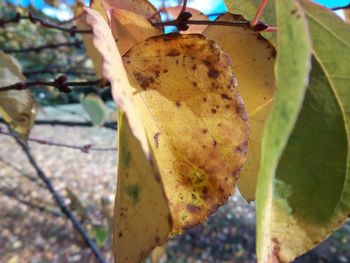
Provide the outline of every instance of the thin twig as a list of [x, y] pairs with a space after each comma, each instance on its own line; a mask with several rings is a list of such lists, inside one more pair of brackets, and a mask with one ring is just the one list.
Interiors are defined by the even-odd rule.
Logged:
[[43, 184], [40, 182], [39, 182], [37, 178], [25, 173], [24, 171], [17, 167], [13, 164], [9, 162], [1, 157], [0, 156], [0, 161], [9, 166], [17, 172], [22, 176], [27, 179], [38, 185], [39, 187], [43, 187]]
[[62, 217], [64, 216], [62, 213], [52, 210], [49, 209], [44, 206], [39, 205], [31, 203], [31, 202], [26, 200], [19, 197], [18, 198], [18, 194], [11, 190], [3, 188], [0, 188], [0, 193], [1, 193], [9, 198], [13, 199], [14, 200], [31, 208], [38, 210], [38, 211], [47, 213], [55, 217]]
[[67, 68], [60, 67], [56, 66], [58, 67], [51, 67], [34, 70], [25, 70], [23, 71], [23, 75], [28, 76], [43, 74], [49, 74], [54, 75], [58, 74], [73, 75], [83, 75], [94, 76], [96, 75], [93, 69], [85, 68], [80, 68], [82, 69], [76, 68], [67, 70]]
[[82, 44], [82, 41], [76, 41], [74, 42], [69, 42], [53, 44], [48, 44], [35, 47], [26, 48], [14, 49], [1, 49], [6, 53], [15, 53], [34, 52], [39, 52], [46, 49], [54, 49], [62, 47], [69, 47], [73, 46], [77, 48], [80, 48]]
[[[28, 137], [27, 140], [27, 141], [36, 143], [44, 145], [51, 146], [66, 148], [72, 149], [79, 150], [85, 153], [89, 153], [89, 151], [97, 151], [101, 152], [114, 151], [112, 152], [117, 151], [117, 148], [109, 148], [95, 147], [94, 148], [92, 144], [88, 144], [81, 146], [72, 145], [68, 144], [62, 143], [53, 142], [41, 139], [32, 138]], [[7, 136], [13, 136], [12, 132], [10, 132], [2, 131], [0, 128], [0, 134]]]
[[79, 82], [67, 82], [67, 76], [63, 75], [61, 75], [53, 81], [41, 81], [23, 82], [19, 82], [8, 86], [0, 87], [0, 92], [11, 90], [21, 90], [33, 87], [44, 86], [46, 86], [44, 87], [50, 86], [54, 87], [61, 92], [66, 93], [72, 92], [70, 87], [81, 87], [98, 86], [102, 83], [101, 79], [89, 81]]
[[183, 0], [183, 3], [182, 8], [180, 12], [179, 16], [185, 12], [187, 7], [187, 0]]
[[64, 215], [70, 220], [74, 227], [78, 232], [91, 250], [99, 263], [106, 263], [106, 262], [102, 254], [94, 242], [89, 236], [84, 228], [74, 215], [73, 213], [65, 203], [61, 196], [56, 190], [50, 180], [39, 166], [31, 153], [29, 146], [25, 143], [13, 132], [12, 135], [16, 141], [20, 146], [25, 154], [28, 160], [32, 166], [35, 170], [38, 176], [43, 182], [51, 194], [54, 200], [61, 210]]
[[44, 27], [54, 29], [74, 35], [77, 33], [84, 34], [92, 34], [92, 30], [85, 30], [79, 29], [75, 26], [74, 26], [67, 28], [63, 27], [60, 25], [55, 24], [51, 22], [45, 21], [42, 19], [34, 16], [30, 13], [29, 12], [28, 16], [24, 16], [19, 13], [17, 13], [14, 17], [7, 19], [0, 19], [0, 27], [3, 27], [7, 25], [7, 24], [18, 23], [22, 20], [28, 20], [32, 23], [34, 24], [38, 24]]
[[332, 8], [330, 8], [334, 11], [345, 9], [350, 9], [350, 2], [349, 4], [345, 6], [341, 6]]
[[[35, 123], [35, 125], [44, 125], [61, 126], [80, 127], [92, 127], [94, 126], [93, 123], [89, 122], [81, 122], [69, 121], [51, 120], [36, 120]], [[117, 123], [113, 122], [107, 122], [103, 124], [103, 127], [114, 130], [117, 130]]]
[[[34, 124], [37, 125], [44, 125], [59, 126], [78, 127], [94, 127], [94, 124], [90, 122], [85, 122], [71, 121], [51, 120], [36, 120]], [[114, 130], [117, 130], [117, 123], [115, 122], [107, 122], [102, 125], [105, 129], [106, 128]], [[5, 119], [0, 118], [0, 123], [7, 123], [3, 120]]]
[[[176, 19], [174, 20], [162, 22], [157, 22], [153, 23], [153, 26], [157, 27], [168, 26], [174, 26], [182, 30], [184, 24], [185, 25], [212, 25], [220, 26], [241, 27], [246, 27], [248, 24], [250, 27], [250, 22], [245, 20], [239, 21], [218, 21], [198, 20], [188, 20], [184, 21]], [[267, 29], [269, 27], [261, 22], [260, 22], [255, 26], [251, 29], [257, 32], [261, 32]]]

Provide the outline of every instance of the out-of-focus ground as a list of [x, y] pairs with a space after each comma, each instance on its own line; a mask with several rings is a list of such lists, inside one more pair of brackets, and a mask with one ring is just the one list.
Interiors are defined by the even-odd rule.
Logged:
[[[65, 218], [59, 215], [59, 211], [52, 201], [49, 192], [34, 181], [36, 175], [21, 150], [11, 137], [0, 136], [0, 262], [8, 263], [95, 262], [93, 257], [71, 225]], [[66, 197], [66, 201], [94, 238], [109, 262], [113, 262], [111, 252], [110, 226], [114, 199], [116, 152], [96, 152], [84, 153], [78, 150], [29, 143], [32, 151], [38, 163], [62, 195]], [[227, 205], [223, 207], [205, 223], [168, 242], [166, 256], [161, 261], [166, 262], [256, 262], [255, 247], [255, 209], [238, 195], [231, 198]], [[82, 128], [44, 125], [34, 127], [31, 137], [81, 146], [87, 144], [92, 144], [97, 147], [116, 147], [116, 131], [104, 128]], [[295, 261], [312, 263], [325, 262], [333, 263], [340, 262], [350, 262], [350, 225], [345, 225], [329, 239], [307, 254]], [[83, 112], [78, 106], [48, 108], [39, 113], [39, 119], [81, 120]], [[78, 113], [72, 115], [72, 111]]]

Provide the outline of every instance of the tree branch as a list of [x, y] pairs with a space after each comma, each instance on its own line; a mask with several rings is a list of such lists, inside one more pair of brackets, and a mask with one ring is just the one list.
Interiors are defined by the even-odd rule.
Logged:
[[66, 68], [61, 68], [57, 66], [53, 66], [55, 67], [41, 68], [43, 69], [33, 70], [24, 70], [22, 75], [29, 76], [41, 74], [49, 74], [53, 75], [57, 74], [74, 75], [85, 75], [94, 76], [96, 75], [93, 69], [85, 68], [76, 68], [67, 70]]
[[[37, 120], [36, 122], [35, 120], [35, 125], [50, 125], [54, 126], [58, 125], [62, 126], [79, 127], [93, 127], [94, 125], [90, 122], [82, 122], [68, 121], [50, 120]], [[110, 129], [117, 130], [117, 124], [114, 122], [105, 122], [107, 123], [103, 124], [103, 127]]]
[[61, 210], [64, 215], [70, 220], [74, 227], [78, 232], [91, 250], [99, 263], [106, 263], [106, 262], [102, 254], [96, 245], [90, 237], [84, 228], [77, 219], [69, 208], [65, 203], [63, 199], [60, 195], [55, 189], [50, 180], [46, 175], [41, 169], [32, 155], [29, 146], [25, 143], [13, 132], [12, 135], [16, 141], [20, 146], [25, 154], [28, 160], [37, 173], [37, 175], [42, 181], [51, 194], [54, 200], [57, 204]]
[[19, 197], [18, 198], [18, 194], [11, 190], [4, 188], [0, 188], [0, 193], [1, 193], [9, 198], [10, 198], [20, 203], [37, 210], [41, 212], [44, 212], [49, 214], [55, 217], [62, 217], [64, 216], [62, 213], [54, 211], [49, 209], [44, 206], [39, 205], [31, 203], [31, 202], [26, 200]]
[[85, 34], [92, 34], [92, 30], [85, 30], [79, 29], [75, 26], [74, 26], [67, 28], [63, 27], [60, 25], [55, 24], [51, 22], [45, 21], [42, 19], [36, 17], [29, 13], [28, 16], [24, 16], [19, 13], [17, 13], [14, 17], [7, 19], [0, 19], [0, 27], [4, 27], [8, 24], [14, 23], [18, 23], [22, 20], [28, 20], [32, 23], [34, 24], [38, 24], [41, 26], [48, 28], [54, 29], [71, 34], [73, 37], [76, 33]]
[[350, 2], [349, 4], [345, 6], [341, 6], [332, 8], [330, 8], [334, 11], [345, 9], [350, 9]]
[[[40, 139], [32, 138], [27, 138], [27, 141], [36, 143], [44, 145], [59, 147], [72, 149], [79, 150], [85, 153], [89, 153], [89, 151], [98, 151], [102, 152], [109, 151], [117, 151], [117, 148], [109, 148], [93, 147], [93, 145], [92, 144], [88, 144], [81, 146], [71, 145], [62, 143], [58, 143]], [[0, 134], [7, 136], [13, 136], [13, 133], [11, 132], [2, 131], [0, 128]]]
[[[50, 82], [44, 81], [23, 82], [19, 82], [8, 86], [0, 87], [0, 92], [11, 90], [21, 90], [33, 87], [43, 86], [48, 87], [46, 86], [50, 86], [54, 87], [61, 92], [65, 93], [69, 93], [71, 92], [71, 88], [69, 87], [81, 87], [98, 86], [102, 83], [102, 79], [95, 80], [82, 82], [67, 82], [67, 76], [65, 75], [61, 75], [53, 81], [48, 81]], [[109, 86], [109, 83], [107, 83], [107, 86]]]
[[[68, 121], [55, 120], [36, 120], [35, 123], [35, 125], [44, 125], [59, 126], [78, 127], [94, 127], [93, 123], [89, 122]], [[106, 128], [114, 130], [117, 130], [117, 123], [113, 122], [107, 122], [103, 124], [103, 127]], [[7, 123], [3, 120], [5, 119], [0, 118], [0, 123]]]
[[[156, 27], [169, 26], [173, 26], [177, 27], [179, 31], [185, 31], [188, 29], [188, 25], [214, 25], [221, 26], [242, 27], [246, 27], [247, 25], [251, 26], [249, 21], [219, 21], [197, 20], [186, 20], [190, 18], [191, 17], [185, 17], [185, 20], [183, 16], [179, 18], [181, 19], [170, 20], [172, 21], [158, 22], [151, 23]], [[259, 21], [260, 22], [251, 29], [255, 31], [256, 32], [261, 32], [267, 29], [268, 27], [267, 25]], [[187, 12], [183, 13], [187, 15]]]
[[42, 45], [40, 46], [27, 48], [13, 49], [2, 49], [3, 52], [8, 53], [15, 53], [34, 52], [39, 52], [46, 49], [54, 49], [62, 47], [69, 47], [73, 46], [77, 48], [80, 48], [82, 44], [82, 41], [74, 41], [76, 42], [71, 42], [52, 44]]

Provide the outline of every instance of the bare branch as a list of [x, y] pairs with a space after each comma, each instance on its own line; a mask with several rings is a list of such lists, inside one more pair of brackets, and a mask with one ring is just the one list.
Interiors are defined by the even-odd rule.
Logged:
[[[67, 82], [67, 76], [65, 75], [61, 75], [53, 81], [43, 81], [23, 82], [19, 82], [8, 86], [0, 87], [0, 92], [11, 90], [21, 90], [33, 87], [43, 86], [48, 87], [46, 86], [50, 86], [54, 87], [61, 92], [65, 93], [69, 93], [71, 92], [71, 88], [69, 87], [80, 87], [99, 86], [103, 83], [102, 79], [95, 80], [82, 82]], [[109, 86], [108, 82], [106, 86]]]
[[345, 9], [350, 9], [350, 2], [349, 4], [345, 6], [341, 6], [332, 8], [333, 12], [334, 11]]
[[[94, 127], [93, 123], [89, 122], [68, 121], [55, 120], [36, 120], [35, 123], [35, 125], [44, 125], [59, 126], [78, 127]], [[103, 124], [103, 127], [106, 128], [113, 130], [117, 130], [117, 123], [115, 122], [107, 122]], [[1, 117], [0, 119], [0, 123], [6, 123]]]
[[[117, 148], [109, 148], [95, 147], [91, 144], [87, 144], [82, 146], [71, 145], [62, 143], [53, 142], [45, 140], [33, 138], [27, 138], [27, 141], [36, 143], [44, 145], [59, 147], [72, 149], [79, 150], [85, 153], [89, 153], [89, 151], [97, 151], [101, 152], [112, 151], [117, 151]], [[13, 136], [13, 133], [11, 132], [2, 131], [0, 128], [0, 134], [7, 136]]]
[[106, 263], [106, 262], [102, 254], [94, 242], [89, 236], [85, 229], [77, 219], [73, 213], [65, 203], [61, 196], [56, 190], [52, 184], [50, 180], [46, 175], [41, 169], [32, 155], [29, 146], [20, 139], [15, 133], [11, 133], [11, 134], [22, 149], [31, 165], [35, 170], [38, 176], [42, 181], [51, 194], [54, 200], [61, 210], [64, 215], [70, 220], [74, 227], [78, 232], [91, 250], [99, 263]]
[[38, 210], [38, 211], [47, 213], [55, 217], [63, 217], [64, 215], [62, 213], [49, 209], [44, 206], [38, 205], [31, 202], [20, 197], [18, 197], [18, 193], [17, 193], [13, 190], [8, 189], [4, 188], [0, 188], [0, 193], [1, 193], [9, 198], [13, 199], [14, 200], [31, 208]]
[[43, 74], [49, 74], [54, 75], [58, 74], [73, 75], [85, 75], [94, 76], [96, 75], [93, 69], [85, 68], [77, 68], [69, 69], [57, 66], [50, 66], [41, 69], [31, 70], [24, 70], [22, 74], [28, 77], [29, 76]]
[[[54, 126], [58, 125], [62, 126], [79, 127], [93, 127], [94, 125], [90, 122], [82, 122], [68, 121], [50, 120], [37, 120], [36, 122], [35, 120], [35, 125], [50, 125]], [[117, 130], [117, 123], [113, 122], [105, 122], [107, 123], [103, 124], [103, 127], [114, 130]]]
[[6, 19], [0, 19], [0, 27], [4, 27], [8, 24], [18, 23], [22, 20], [28, 20], [32, 23], [34, 24], [38, 24], [43, 27], [54, 29], [71, 34], [73, 37], [76, 33], [85, 34], [92, 34], [92, 30], [85, 30], [79, 29], [75, 26], [72, 26], [68, 28], [63, 27], [60, 25], [55, 24], [51, 22], [45, 21], [43, 19], [35, 17], [30, 13], [29, 12], [28, 16], [24, 16], [19, 13], [17, 13], [14, 17]]
[[[185, 31], [188, 29], [188, 25], [213, 25], [220, 26], [241, 27], [246, 27], [248, 24], [250, 27], [250, 22], [245, 20], [241, 21], [219, 21], [197, 20], [187, 20], [191, 17], [185, 17], [185, 19], [182, 15], [179, 20], [179, 18], [174, 20], [162, 22], [157, 22], [153, 23], [153, 26], [158, 27], [169, 26], [173, 26], [177, 27], [179, 31]], [[259, 21], [260, 22], [251, 29], [255, 31], [256, 32], [261, 32], [265, 30], [270, 27]], [[187, 12], [183, 13], [187, 15]]]
[[15, 53], [34, 52], [39, 52], [46, 49], [56, 49], [62, 47], [69, 47], [73, 46], [77, 48], [80, 48], [82, 44], [82, 41], [74, 41], [76, 42], [71, 42], [52, 44], [42, 45], [40, 46], [27, 48], [13, 49], [1, 49], [6, 53]]

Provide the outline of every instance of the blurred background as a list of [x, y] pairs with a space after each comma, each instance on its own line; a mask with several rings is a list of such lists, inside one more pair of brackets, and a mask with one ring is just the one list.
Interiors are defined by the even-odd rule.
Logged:
[[[116, 151], [110, 148], [117, 146], [115, 105], [112, 101], [109, 89], [97, 89], [93, 87], [76, 88], [68, 95], [49, 88], [32, 90], [36, 101], [37, 119], [30, 137], [52, 142], [74, 145], [91, 145], [108, 150], [84, 152], [79, 149], [56, 147], [29, 142], [33, 154], [58, 191], [64, 196], [65, 201], [87, 229], [90, 235], [101, 249], [108, 261], [112, 263], [110, 230], [111, 226], [115, 186]], [[9, 263], [29, 262], [33, 263], [60, 262], [96, 262], [93, 255], [52, 200], [50, 193], [36, 178], [36, 172], [28, 162], [22, 151], [12, 138], [0, 135], [0, 262]], [[247, 204], [238, 193], [223, 207], [204, 224], [189, 231], [185, 234], [169, 241], [161, 255], [161, 262], [256, 262], [255, 247], [255, 211], [254, 204]], [[27, 21], [0, 29], [0, 50], [15, 57], [21, 66], [23, 73], [29, 81], [49, 80], [65, 73], [73, 81], [79, 81], [96, 79], [91, 61], [87, 57], [79, 35], [72, 36], [68, 34], [34, 25]], [[0, 0], [0, 19], [14, 16], [18, 12], [22, 14], [32, 13], [36, 16], [58, 24], [73, 17], [75, 1], [41, 0], [6, 1]], [[295, 262], [350, 262], [350, 225], [346, 224], [329, 239], [307, 254], [299, 258]], [[222, 0], [189, 0], [189, 6], [198, 9], [207, 15], [225, 12], [226, 8]], [[59, 48], [31, 51], [31, 47], [50, 44], [48, 43], [66, 43]], [[347, 5], [348, 1], [334, 0], [330, 1], [318, 0], [322, 4], [331, 7]], [[157, 8], [163, 5], [172, 6], [180, 5], [182, 1], [167, 1], [153, 0], [152, 2]], [[5, 126], [0, 122], [0, 128]]]

